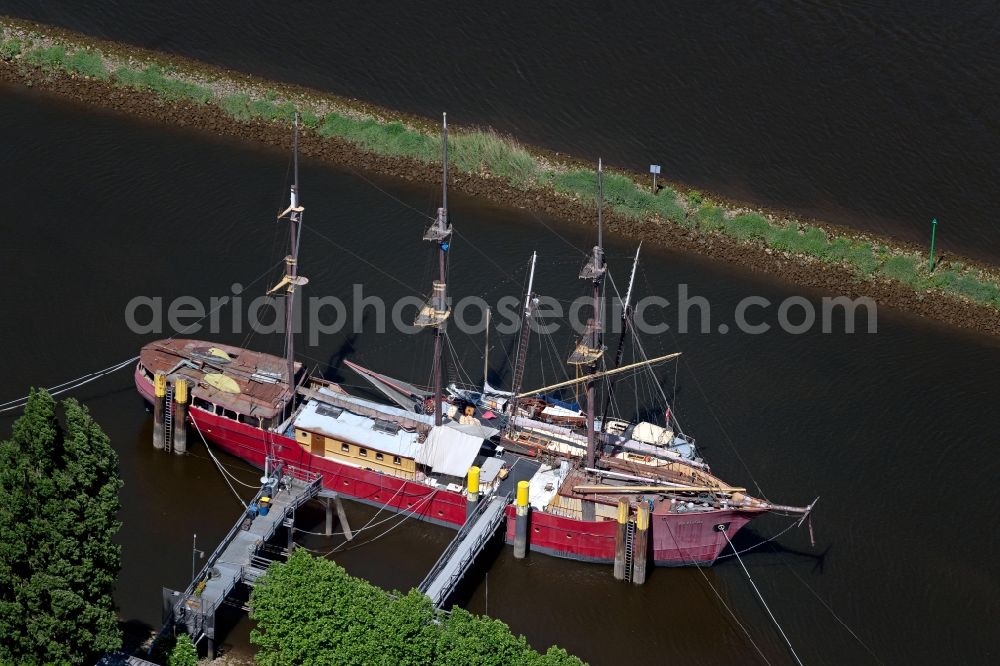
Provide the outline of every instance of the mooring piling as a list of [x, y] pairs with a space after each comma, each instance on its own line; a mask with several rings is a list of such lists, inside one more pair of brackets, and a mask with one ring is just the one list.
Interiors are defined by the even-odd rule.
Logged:
[[174, 392], [175, 404], [175, 419], [173, 431], [173, 449], [174, 453], [181, 455], [186, 453], [186, 420], [188, 408], [188, 384], [186, 379], [177, 379], [174, 384], [175, 388]]
[[527, 551], [527, 542], [529, 515], [530, 511], [529, 500], [529, 489], [530, 485], [527, 480], [522, 480], [517, 483], [515, 528], [514, 545], [514, 556], [518, 559], [523, 559]]
[[469, 517], [474, 513], [479, 499], [480, 481], [480, 469], [477, 465], [469, 468], [467, 479], [467, 486], [466, 493], [467, 499], [466, 516]]
[[618, 504], [617, 523], [617, 528], [615, 541], [614, 578], [617, 580], [625, 580], [626, 576], [627, 545], [626, 540], [630, 508], [629, 503], [626, 499], [620, 499]]
[[163, 450], [165, 445], [164, 430], [164, 418], [166, 398], [166, 376], [161, 373], [156, 373], [154, 380], [154, 413], [153, 436], [153, 447], [158, 450]]
[[646, 578], [647, 564], [649, 516], [650, 512], [649, 505], [644, 501], [640, 501], [637, 508], [635, 538], [633, 544], [633, 563], [632, 582], [636, 584], [643, 584]]

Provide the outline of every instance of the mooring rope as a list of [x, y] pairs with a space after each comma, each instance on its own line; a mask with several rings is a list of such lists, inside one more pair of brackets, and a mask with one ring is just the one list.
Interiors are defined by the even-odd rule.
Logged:
[[191, 421], [194, 425], [212, 459], [215, 463], [227, 484], [244, 508], [245, 509], [249, 508], [246, 502], [244, 501], [230, 481], [223, 467], [209, 447], [206, 440], [197, 423], [196, 419], [192, 418]]
[[770, 662], [762, 650], [755, 641], [747, 628], [740, 620], [734, 611], [713, 584], [703, 569], [692, 557], [688, 556], [684, 549], [679, 546], [679, 542], [674, 534], [669, 521], [665, 521], [664, 523], [670, 536], [678, 551], [684, 559], [698, 571], [718, 600], [723, 606], [736, 624], [744, 633], [757, 653], [765, 663], [770, 666]]
[[[368, 540], [346, 549], [342, 552], [347, 552], [368, 544], [372, 543], [385, 536], [404, 523], [434, 497], [438, 491], [436, 489], [417, 502], [414, 506], [403, 511], [388, 517], [385, 521], [380, 521], [380, 523], [402, 516], [401, 520], [381, 533]], [[304, 548], [310, 552], [326, 557], [340, 551], [351, 541], [345, 541], [329, 551], [322, 551], [311, 549], [298, 545], [296, 546]], [[369, 529], [376, 526], [369, 523], [354, 532], [359, 533], [364, 530]]]
[[[138, 360], [139, 356], [134, 356], [130, 358], [103, 369], [89, 373], [75, 379], [44, 389], [54, 396], [70, 391], [91, 382], [113, 373], [125, 367]], [[0, 413], [11, 411], [24, 407], [27, 403], [29, 396], [23, 396], [23, 397], [0, 404]]]
[[793, 658], [799, 666], [803, 666], [803, 663], [799, 657], [784, 630], [769, 607], [752, 578], [748, 570], [742, 561], [738, 551], [734, 548], [726, 530], [721, 530], [738, 561], [757, 596], [784, 640], [790, 651]]
[[744, 549], [725, 554], [715, 558], [718, 560], [740, 555], [739, 554], [745, 553], [758, 547], [771, 542], [779, 538], [799, 524], [799, 519], [796, 519], [788, 526], [778, 533], [770, 537]]

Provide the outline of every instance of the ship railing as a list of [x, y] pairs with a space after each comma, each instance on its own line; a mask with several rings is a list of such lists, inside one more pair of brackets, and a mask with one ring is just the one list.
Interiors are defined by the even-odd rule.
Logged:
[[583, 515], [581, 510], [549, 505], [544, 508], [544, 513], [561, 516], [572, 519], [581, 520]]
[[282, 461], [278, 461], [274, 458], [268, 458], [268, 469], [274, 470], [274, 476], [277, 478], [284, 476], [294, 479], [308, 485], [322, 479], [322, 473], [305, 468], [290, 465]]

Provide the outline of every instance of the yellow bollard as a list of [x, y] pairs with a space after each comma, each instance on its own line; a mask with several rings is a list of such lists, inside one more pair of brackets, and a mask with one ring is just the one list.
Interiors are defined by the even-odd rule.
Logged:
[[472, 496], [478, 497], [480, 482], [480, 468], [477, 466], [472, 466], [469, 470], [467, 478], [467, 492], [470, 497], [470, 501], [473, 501]]
[[624, 499], [620, 499], [618, 504], [617, 527], [615, 542], [615, 556], [613, 568], [613, 575], [616, 580], [624, 580], [626, 571], [626, 531], [628, 527], [628, 522], [630, 510], [630, 506], [628, 500]]
[[650, 509], [647, 501], [640, 501], [637, 508], [636, 521], [636, 532], [633, 544], [633, 570], [632, 583], [639, 585], [645, 582], [647, 571], [648, 535]]
[[529, 502], [529, 493], [530, 483], [526, 480], [520, 480], [517, 485], [516, 505], [519, 507], [527, 507]]
[[186, 420], [188, 408], [187, 404], [189, 396], [188, 391], [188, 381], [183, 379], [179, 379], [175, 381], [174, 397], [176, 404], [174, 416], [173, 435], [173, 451], [177, 454], [186, 454]]
[[166, 385], [167, 383], [166, 376], [161, 373], [157, 373], [154, 378], [154, 412], [153, 441], [154, 449], [161, 450], [165, 447], [164, 413], [165, 407]]
[[520, 480], [517, 485], [516, 504], [515, 530], [514, 543], [514, 556], [518, 559], [523, 559], [527, 553], [528, 524], [530, 511], [529, 500], [529, 490], [530, 486], [529, 482], [525, 480]]
[[179, 404], [187, 404], [188, 400], [188, 385], [187, 380], [179, 379], [175, 383], [175, 401]]

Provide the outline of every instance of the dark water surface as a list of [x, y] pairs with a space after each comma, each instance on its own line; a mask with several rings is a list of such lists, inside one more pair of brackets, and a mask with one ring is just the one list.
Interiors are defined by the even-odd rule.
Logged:
[[[996, 341], [958, 333], [883, 309], [877, 334], [664, 335], [646, 341], [649, 354], [684, 350], [677, 380], [677, 410], [718, 474], [737, 485], [759, 486], [774, 501], [802, 504], [821, 494], [815, 517], [815, 549], [800, 529], [743, 556], [748, 568], [806, 664], [872, 663], [873, 659], [823, 607], [826, 602], [885, 663], [994, 663], [1000, 577], [995, 567], [998, 463], [995, 381], [1000, 355]], [[0, 255], [0, 279], [4, 284], [0, 345], [8, 351], [0, 384], [0, 402], [23, 394], [29, 385], [52, 385], [129, 357], [154, 336], [133, 335], [124, 324], [124, 306], [134, 296], [224, 296], [236, 280], [259, 296], [266, 285], [252, 280], [284, 255], [273, 213], [282, 203], [288, 155], [192, 131], [158, 127], [10, 87], [0, 89], [0, 197], [7, 203]], [[593, 663], [748, 663], [758, 657], [726, 608], [739, 618], [771, 663], [788, 663], [788, 653], [733, 558], [708, 569], [657, 569], [643, 588], [614, 582], [610, 568], [533, 555], [516, 562], [506, 547], [464, 594], [466, 607], [501, 618], [539, 647], [556, 642]], [[120, 452], [123, 476], [124, 564], [117, 597], [124, 617], [156, 625], [161, 587], [183, 587], [190, 573], [191, 534], [207, 545], [224, 535], [240, 508], [199, 442], [186, 458], [154, 453], [150, 418], [125, 372], [79, 391]], [[354, 174], [306, 161], [302, 169], [303, 196], [308, 212], [301, 271], [312, 279], [307, 294], [348, 296], [354, 282], [364, 282], [365, 292], [391, 299], [423, 290], [432, 268], [419, 216]], [[593, 232], [456, 196], [450, 205], [457, 231], [450, 282], [453, 293], [495, 297], [520, 291], [528, 254], [539, 251], [538, 291], [566, 300], [583, 292], [576, 273]], [[794, 292], [757, 275], [648, 247], [637, 289], [673, 299], [678, 282], [710, 300], [713, 319], [724, 321], [741, 297], [760, 294], [776, 302]], [[376, 541], [334, 556], [351, 571], [387, 588], [416, 585], [450, 538], [449, 530], [408, 522]], [[430, 339], [375, 331], [369, 321], [362, 335], [328, 335], [301, 356], [325, 369], [344, 355], [420, 383], [428, 376]], [[437, 194], [432, 188], [379, 180], [379, 187], [422, 212], [432, 211]], [[482, 340], [453, 333], [456, 354], [478, 376]], [[744, 548], [783, 529], [788, 520], [769, 516], [741, 535]], [[618, 238], [608, 240], [612, 270], [624, 281], [633, 245]], [[259, 335], [248, 342], [257, 349], [279, 351], [280, 336]], [[238, 477], [253, 484], [259, 473], [225, 457]], [[247, 621], [228, 640], [245, 651]], [[240, 344], [247, 338], [226, 331], [212, 339]], [[354, 521], [367, 521], [373, 510], [351, 506]], [[495, 372], [504, 364], [498, 340], [490, 361]], [[302, 526], [314, 530], [322, 513], [312, 510]], [[332, 547], [316, 536], [303, 542], [313, 548]], [[350, 383], [357, 379], [333, 368], [331, 374]], [[528, 383], [543, 379], [530, 365]]]
[[446, 109], [456, 123], [489, 125], [534, 144], [643, 171], [654, 161], [673, 179], [735, 198], [926, 243], [932, 216], [940, 219], [940, 249], [1000, 261], [995, 205], [1000, 164], [1000, 14], [994, 1], [913, 0], [906, 2], [775, 0], [687, 2], [530, 2], [472, 3], [455, 1], [354, 3], [334, 2], [111, 2], [2, 0], [0, 12], [57, 24], [93, 35], [133, 43], [433, 117]]

